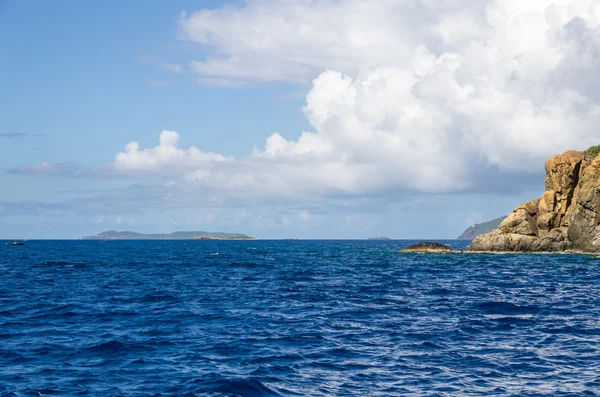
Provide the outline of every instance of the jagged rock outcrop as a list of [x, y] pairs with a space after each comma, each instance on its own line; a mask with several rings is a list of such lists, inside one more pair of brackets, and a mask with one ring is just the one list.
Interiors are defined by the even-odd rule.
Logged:
[[559, 252], [569, 250], [587, 252], [600, 252], [600, 157], [593, 159], [582, 152], [567, 151], [561, 154], [553, 156], [546, 161], [545, 193], [538, 199], [519, 205], [493, 232], [476, 237], [466, 250], [471, 251], [479, 251], [550, 252]]

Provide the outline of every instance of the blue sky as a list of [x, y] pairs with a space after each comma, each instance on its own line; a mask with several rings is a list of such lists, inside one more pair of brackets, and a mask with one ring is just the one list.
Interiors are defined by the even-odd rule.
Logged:
[[[380, 234], [398, 238], [453, 238], [471, 223], [495, 218], [543, 192], [543, 160], [552, 154], [597, 143], [598, 97], [591, 75], [597, 66], [598, 20], [580, 11], [594, 7], [594, 2], [566, 1], [559, 7], [543, 0], [528, 8], [498, 1], [444, 3], [433, 9], [426, 1], [411, 4], [393, 0], [376, 7], [365, 1], [211, 1], [83, 2], [79, 1], [27, 2], [8, 0], [0, 2], [0, 88], [0, 238], [77, 238], [110, 229], [155, 232], [194, 230], [242, 232], [264, 238], [364, 238]], [[137, 142], [136, 151], [124, 149], [131, 142]]]

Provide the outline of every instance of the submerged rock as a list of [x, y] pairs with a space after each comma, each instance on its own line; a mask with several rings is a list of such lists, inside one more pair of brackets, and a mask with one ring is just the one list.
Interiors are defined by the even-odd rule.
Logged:
[[454, 252], [450, 247], [444, 244], [436, 242], [422, 242], [409, 246], [401, 252], [412, 253], [439, 253]]

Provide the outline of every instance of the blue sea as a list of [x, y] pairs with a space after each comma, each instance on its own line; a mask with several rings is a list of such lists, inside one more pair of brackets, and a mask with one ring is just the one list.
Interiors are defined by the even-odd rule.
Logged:
[[[600, 259], [593, 256], [557, 255], [402, 254], [398, 251], [414, 242], [406, 241], [29, 241], [22, 247], [0, 247], [0, 396], [516, 396], [591, 396], [600, 394]], [[467, 242], [449, 241], [454, 248], [464, 248]]]

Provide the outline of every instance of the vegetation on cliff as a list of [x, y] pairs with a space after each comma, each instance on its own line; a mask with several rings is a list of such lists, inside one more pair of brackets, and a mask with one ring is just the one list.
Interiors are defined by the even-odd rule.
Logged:
[[594, 145], [596, 146], [592, 146], [585, 150], [585, 155], [592, 157], [596, 157], [599, 153], [600, 155], [600, 145]]

